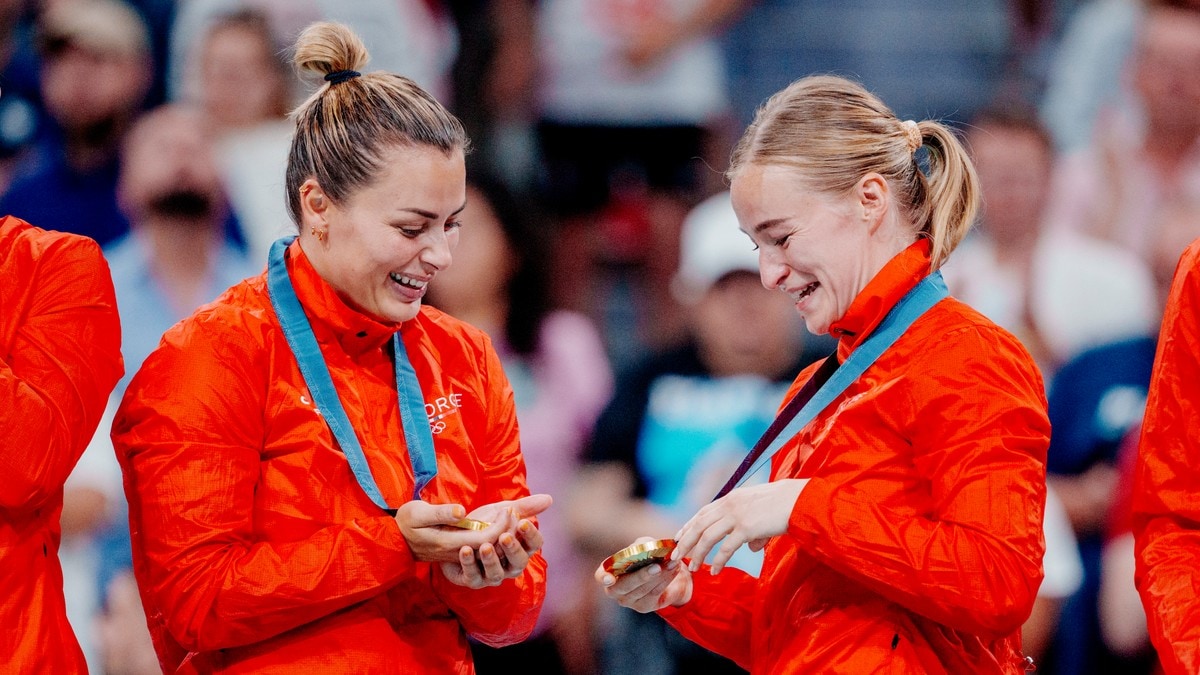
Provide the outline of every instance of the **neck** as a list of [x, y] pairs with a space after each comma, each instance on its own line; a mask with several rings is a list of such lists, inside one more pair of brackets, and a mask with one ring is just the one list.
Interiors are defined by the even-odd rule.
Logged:
[[203, 301], [202, 295], [206, 292], [217, 247], [221, 244], [219, 225], [210, 221], [173, 218], [157, 218], [151, 217], [137, 224], [136, 229], [149, 245], [151, 271], [161, 284], [172, 305], [184, 313], [189, 312]]
[[115, 122], [102, 122], [79, 129], [65, 131], [64, 149], [67, 165], [80, 172], [89, 172], [106, 164], [115, 158], [123, 126]]
[[1028, 268], [1033, 257], [1037, 242], [1036, 229], [1018, 234], [999, 237], [991, 237], [997, 261], [1006, 266], [1022, 269]]

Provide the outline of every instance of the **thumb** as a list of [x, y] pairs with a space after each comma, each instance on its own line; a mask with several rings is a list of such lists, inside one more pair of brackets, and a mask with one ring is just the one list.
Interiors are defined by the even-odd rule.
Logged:
[[553, 498], [548, 494], [535, 494], [513, 501], [512, 506], [520, 518], [525, 518], [538, 515], [549, 508], [553, 502]]
[[419, 500], [411, 503], [409, 520], [412, 527], [426, 527], [440, 525], [451, 525], [466, 516], [466, 509], [460, 504], [445, 504], [435, 505]]

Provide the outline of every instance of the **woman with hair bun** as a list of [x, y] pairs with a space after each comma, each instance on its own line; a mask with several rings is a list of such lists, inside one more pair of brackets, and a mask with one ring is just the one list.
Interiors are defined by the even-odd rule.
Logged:
[[[1016, 673], [1029, 666], [1020, 649], [1020, 628], [1031, 611], [1042, 576], [1045, 457], [1050, 433], [1040, 373], [1018, 340], [948, 294], [938, 270], [967, 233], [978, 207], [975, 171], [955, 135], [941, 123], [902, 121], [858, 84], [833, 76], [801, 78], [765, 103], [735, 149], [729, 172], [738, 222], [758, 250], [761, 282], [789, 294], [810, 330], [838, 338], [836, 353], [799, 374], [781, 410], [776, 440], [760, 440], [758, 464], [770, 460], [770, 483], [736, 488], [738, 474], [668, 542], [655, 544], [671, 556], [630, 573], [602, 564], [595, 576], [610, 597], [640, 612], [657, 611], [683, 635], [755, 672]], [[759, 579], [724, 564], [742, 544], [766, 553]], [[740, 476], [754, 470], [749, 457]]]
[[162, 668], [167, 672], [282, 672], [473, 673], [468, 636], [496, 647], [524, 640], [534, 626], [544, 595], [545, 569], [535, 516], [550, 506], [550, 496], [528, 494], [511, 389], [486, 334], [421, 303], [428, 286], [451, 262], [466, 198], [464, 155], [469, 144], [460, 122], [409, 79], [385, 72], [360, 74], [368, 56], [360, 40], [342, 25], [320, 22], [303, 31], [296, 45], [295, 64], [323, 76], [322, 87], [293, 113], [296, 123], [286, 174], [287, 203], [300, 235], [274, 243], [265, 274], [244, 281], [170, 330], [131, 382], [112, 432], [129, 499], [135, 573]]

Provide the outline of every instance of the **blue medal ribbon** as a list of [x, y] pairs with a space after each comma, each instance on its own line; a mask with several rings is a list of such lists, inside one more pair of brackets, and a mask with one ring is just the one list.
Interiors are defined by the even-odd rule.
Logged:
[[[357, 481], [371, 501], [384, 510], [393, 511], [376, 484], [358, 439], [338, 396], [327, 365], [294, 288], [285, 262], [285, 251], [295, 237], [284, 237], [274, 242], [270, 250], [268, 262], [268, 288], [270, 300], [279, 320], [286, 339], [317, 407], [343, 452]], [[427, 422], [420, 386], [398, 330], [393, 337], [397, 394], [403, 429], [415, 483], [413, 499], [419, 499], [421, 491], [438, 472], [431, 430]]]
[[788, 403], [714, 499], [719, 499], [743, 483], [768, 463], [775, 454], [868, 369], [920, 316], [950, 294], [939, 270], [926, 277], [912, 289], [893, 307], [870, 335], [849, 356], [844, 363], [834, 369], [827, 368], [836, 362], [836, 351], [798, 394]]

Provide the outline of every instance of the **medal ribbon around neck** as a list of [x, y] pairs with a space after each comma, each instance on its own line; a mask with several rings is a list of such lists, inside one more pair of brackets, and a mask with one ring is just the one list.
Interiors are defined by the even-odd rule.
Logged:
[[[317, 407], [343, 452], [358, 483], [372, 502], [386, 511], [393, 511], [376, 484], [362, 448], [341, 402], [309, 321], [297, 296], [286, 265], [285, 251], [295, 237], [284, 237], [274, 242], [270, 250], [268, 262], [268, 288], [270, 300], [279, 320], [286, 339]], [[397, 396], [404, 434], [415, 481], [413, 499], [419, 499], [421, 491], [437, 474], [437, 465], [431, 430], [427, 422], [420, 385], [398, 330], [393, 336]]]

